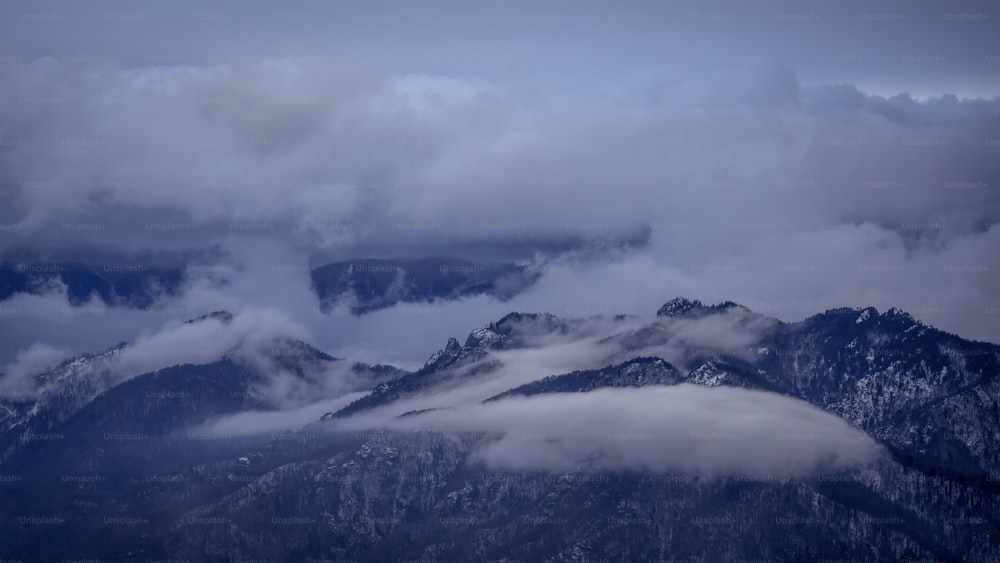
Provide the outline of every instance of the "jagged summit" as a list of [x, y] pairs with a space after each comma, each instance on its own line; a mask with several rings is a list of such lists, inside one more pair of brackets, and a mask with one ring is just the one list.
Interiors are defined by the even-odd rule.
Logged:
[[497, 327], [501, 327], [523, 321], [530, 321], [537, 320], [550, 321], [558, 318], [557, 316], [550, 313], [534, 313], [512, 312], [505, 315], [493, 324]]
[[690, 300], [684, 297], [678, 296], [665, 303], [657, 312], [657, 316], [668, 317], [700, 318], [712, 314], [732, 311], [744, 314], [751, 314], [751, 310], [732, 301], [727, 301], [714, 305], [705, 305], [699, 300]]
[[916, 324], [921, 324], [914, 317], [904, 310], [896, 307], [892, 307], [886, 311], [881, 315], [883, 318], [892, 319], [903, 321]]
[[466, 340], [465, 347], [488, 347], [504, 339], [504, 335], [498, 332], [496, 323], [490, 323], [488, 326], [473, 330], [468, 336]]
[[657, 316], [680, 316], [704, 307], [700, 300], [690, 300], [686, 298], [678, 296], [665, 303], [657, 312]]
[[441, 364], [452, 363], [463, 353], [463, 347], [456, 338], [450, 337], [447, 342], [446, 346], [442, 349], [434, 353], [425, 363], [424, 367], [427, 368]]
[[841, 307], [826, 310], [816, 317], [827, 318], [841, 316], [854, 318], [854, 323], [860, 325], [871, 322], [882, 321], [886, 321], [908, 325], [921, 325], [923, 324], [903, 309], [896, 307], [890, 308], [880, 314], [877, 308], [868, 306], [870, 307]]

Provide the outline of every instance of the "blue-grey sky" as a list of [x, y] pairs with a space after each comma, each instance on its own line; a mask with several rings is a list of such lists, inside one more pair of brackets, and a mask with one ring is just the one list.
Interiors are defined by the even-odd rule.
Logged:
[[635, 74], [721, 68], [753, 61], [775, 61], [794, 67], [803, 83], [850, 82], [869, 92], [885, 95], [906, 92], [922, 97], [951, 93], [961, 96], [994, 96], [999, 83], [996, 7], [987, 1], [909, 2], [898, 0], [853, 0], [838, 2], [771, 0], [708, 2], [685, 1], [579, 2], [542, 0], [484, 3], [425, 1], [326, 2], [152, 1], [129, 2], [11, 1], [4, 3], [1, 46], [4, 54], [29, 60], [44, 56], [103, 58], [122, 65], [226, 63], [235, 57], [288, 57], [317, 56], [393, 72], [418, 72], [521, 82], [551, 82], [605, 88]]
[[[710, 300], [733, 299], [791, 321], [834, 305], [904, 306], [924, 321], [975, 339], [1000, 340], [1000, 36], [1000, 12], [988, 2], [819, 1], [681, 2], [508, 2], [489, 4], [434, 2], [105, 2], [9, 0], [0, 7], [0, 254], [25, 260], [163, 261], [213, 250], [203, 260], [240, 262], [233, 272], [268, 272], [267, 267], [370, 256], [463, 254], [484, 259], [515, 254], [526, 260], [575, 247], [550, 265], [538, 288], [508, 306], [536, 310], [649, 312], [677, 293]], [[308, 291], [308, 280], [268, 276], [237, 282], [242, 302], [281, 306], [279, 295]], [[434, 339], [473, 328], [489, 318], [481, 302], [472, 314], [449, 305]], [[343, 335], [392, 334], [374, 320], [336, 320]], [[185, 304], [234, 306], [233, 299], [195, 285]], [[37, 305], [23, 304], [18, 322], [24, 328]], [[25, 338], [59, 331], [40, 321]]]

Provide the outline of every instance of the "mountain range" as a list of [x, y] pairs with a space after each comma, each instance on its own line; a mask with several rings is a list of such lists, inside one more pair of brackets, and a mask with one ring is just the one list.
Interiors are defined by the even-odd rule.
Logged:
[[[677, 297], [650, 315], [569, 319], [543, 313], [512, 313], [443, 346], [418, 370], [345, 362], [292, 338], [280, 338], [139, 374], [123, 370], [131, 342], [73, 358], [17, 387], [0, 387], [0, 518], [6, 523], [0, 558], [25, 560], [96, 559], [111, 561], [181, 560], [502, 561], [737, 561], [896, 560], [993, 561], [1000, 546], [1000, 345], [970, 341], [920, 323], [900, 309], [846, 308], [829, 310], [798, 322], [781, 322], [731, 302], [712, 305]], [[230, 327], [234, 315], [221, 312], [190, 321]], [[340, 266], [324, 272], [356, 290]], [[466, 291], [469, 279], [440, 292]]]
[[[438, 300], [446, 301], [481, 295], [507, 300], [535, 284], [540, 274], [527, 266], [509, 262], [481, 263], [454, 257], [426, 257], [407, 259], [364, 259], [337, 261], [309, 269], [311, 288], [323, 312], [328, 314], [344, 309], [358, 316], [403, 303], [427, 303]], [[19, 294], [40, 295], [64, 286], [69, 307], [84, 306], [94, 297], [106, 305], [139, 309], [155, 309], [160, 299], [178, 297], [194, 272], [227, 272], [225, 267], [209, 264], [190, 264], [182, 266], [157, 266], [135, 263], [33, 263], [7, 262], [0, 266], [0, 303]]]

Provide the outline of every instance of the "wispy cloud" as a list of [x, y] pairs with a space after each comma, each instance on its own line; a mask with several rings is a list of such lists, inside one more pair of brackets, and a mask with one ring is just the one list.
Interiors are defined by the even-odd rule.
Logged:
[[777, 477], [802, 477], [821, 470], [833, 471], [870, 463], [882, 456], [880, 447], [868, 436], [841, 419], [801, 401], [776, 394], [732, 388], [708, 388], [685, 384], [675, 386], [634, 389], [606, 389], [583, 393], [558, 394], [509, 399], [483, 404], [469, 404], [371, 425], [365, 415], [344, 421], [342, 428], [359, 429], [382, 428], [403, 431], [433, 429], [447, 433], [482, 432], [487, 438], [469, 459], [493, 469], [520, 471], [636, 470], [662, 472], [681, 472], [710, 477], [730, 474], [756, 474]]

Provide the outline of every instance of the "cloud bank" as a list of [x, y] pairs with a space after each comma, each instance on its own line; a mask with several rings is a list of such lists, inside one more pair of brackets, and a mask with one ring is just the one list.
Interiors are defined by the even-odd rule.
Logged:
[[[183, 296], [160, 304], [169, 313], [130, 315], [93, 306], [94, 314], [48, 314], [65, 306], [57, 291], [49, 301], [25, 298], [0, 311], [4, 332], [12, 334], [4, 362], [39, 342], [75, 353], [133, 338], [139, 331], [218, 309], [279, 308], [310, 333], [317, 345], [332, 353], [414, 366], [446, 337], [464, 334], [511, 310], [548, 311], [562, 315], [648, 313], [676, 294], [709, 301], [734, 300], [789, 322], [836, 306], [902, 307], [924, 322], [972, 338], [995, 341], [1000, 327], [1000, 269], [993, 251], [999, 244], [1000, 101], [995, 100], [871, 95], [848, 83], [803, 85], [796, 71], [776, 63], [728, 65], [699, 72], [651, 67], [612, 89], [533, 89], [521, 82], [389, 71], [317, 57], [277, 57], [176, 65], [119, 66], [110, 61], [85, 66], [49, 57], [0, 65], [1, 94], [17, 102], [0, 108], [0, 190], [6, 202], [0, 252], [44, 262], [70, 259], [125, 264], [182, 257], [196, 268]], [[456, 254], [483, 261], [512, 255], [537, 265], [544, 275], [529, 291], [505, 304], [475, 298], [456, 304], [404, 306], [363, 318], [320, 315], [309, 289], [308, 267], [336, 258]]]
[[[586, 470], [626, 470], [685, 473], [709, 477], [738, 474], [763, 475], [777, 478], [806, 476], [821, 471], [836, 471], [870, 463], [882, 457], [882, 450], [869, 436], [837, 417], [801, 401], [780, 395], [734, 388], [708, 388], [683, 383], [677, 386], [634, 389], [601, 389], [586, 393], [558, 394], [509, 399], [483, 404], [472, 404], [393, 420], [381, 428], [406, 431], [432, 429], [444, 432], [483, 432], [491, 437], [473, 453], [469, 460], [495, 470], [564, 472]], [[345, 425], [352, 428], [365, 427], [363, 415], [360, 422]]]

